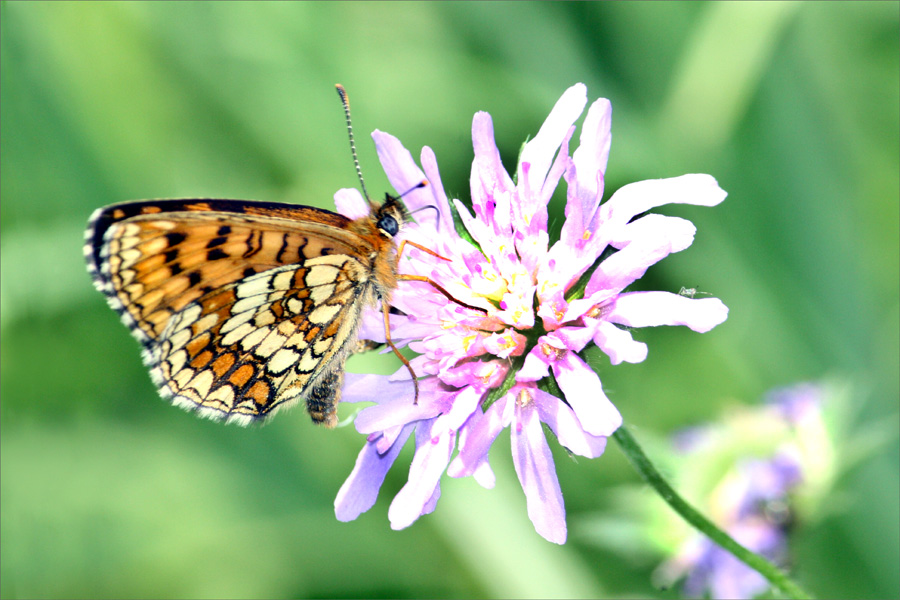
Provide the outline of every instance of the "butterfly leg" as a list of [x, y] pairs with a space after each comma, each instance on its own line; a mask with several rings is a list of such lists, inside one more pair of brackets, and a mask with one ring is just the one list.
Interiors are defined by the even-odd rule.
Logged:
[[[428, 283], [449, 300], [454, 303], [479, 312], [486, 313], [484, 309], [467, 304], [455, 298], [440, 285], [428, 277], [422, 276], [400, 274], [397, 279], [405, 281], [418, 281]], [[444, 257], [430, 249], [419, 244], [405, 239], [400, 245], [398, 251], [398, 260], [407, 244], [428, 254], [442, 260], [450, 261], [450, 259]]]
[[321, 377], [312, 388], [306, 399], [308, 412], [315, 423], [323, 425], [328, 428], [334, 428], [337, 423], [336, 406], [339, 401], [343, 379], [343, 370], [335, 369]]
[[401, 274], [397, 276], [399, 281], [416, 281], [428, 283], [449, 300], [454, 303], [469, 309], [477, 311], [486, 314], [486, 311], [482, 308], [473, 306], [463, 302], [455, 298], [440, 285], [429, 277], [423, 276]]
[[[382, 302], [382, 309], [386, 342], [410, 372], [415, 388], [414, 404], [417, 404], [419, 388], [416, 374], [409, 362], [399, 351], [390, 339], [389, 312], [389, 307]], [[401, 281], [416, 281], [428, 283], [449, 300], [466, 308], [485, 313], [484, 309], [467, 304], [455, 298], [440, 285], [429, 277], [414, 275], [400, 274], [396, 277]], [[398, 251], [398, 260], [407, 244], [437, 258], [448, 261], [451, 260], [417, 243], [405, 239], [400, 245]]]
[[382, 302], [382, 311], [383, 315], [385, 336], [386, 342], [408, 370], [410, 372], [414, 386], [414, 404], [417, 404], [419, 388], [416, 374], [408, 360], [404, 357], [393, 343], [390, 336], [389, 313], [389, 307], [386, 303]]
[[428, 254], [435, 257], [449, 262], [451, 259], [445, 257], [426, 247], [414, 242], [407, 240], [403, 240], [400, 245], [397, 253], [398, 259], [402, 254], [403, 250], [407, 244]]

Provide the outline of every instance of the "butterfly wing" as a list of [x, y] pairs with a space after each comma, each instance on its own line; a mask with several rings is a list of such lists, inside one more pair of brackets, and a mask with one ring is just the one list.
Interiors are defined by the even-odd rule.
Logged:
[[111, 206], [96, 212], [87, 229], [85, 255], [96, 285], [144, 347], [143, 357], [160, 392], [177, 404], [210, 417], [246, 422], [272, 414], [277, 408], [307, 396], [314, 421], [335, 424], [334, 406], [343, 364], [353, 342], [362, 306], [375, 301], [365, 240], [346, 229], [350, 221], [340, 215], [310, 207], [225, 200], [186, 200], [182, 201], [150, 201]]

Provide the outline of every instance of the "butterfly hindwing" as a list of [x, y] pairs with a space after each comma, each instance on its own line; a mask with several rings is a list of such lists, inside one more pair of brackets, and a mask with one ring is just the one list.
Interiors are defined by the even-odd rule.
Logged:
[[[335, 370], [341, 370], [349, 350], [354, 344], [357, 318], [371, 288], [358, 280], [359, 266], [351, 256], [333, 255], [308, 260], [304, 265], [277, 268], [255, 275], [206, 295], [177, 314], [149, 360], [156, 383], [184, 407], [193, 405], [205, 414], [237, 420], [267, 416], [286, 403], [306, 396]], [[310, 413], [317, 422], [333, 423], [325, 420], [331, 413]]]

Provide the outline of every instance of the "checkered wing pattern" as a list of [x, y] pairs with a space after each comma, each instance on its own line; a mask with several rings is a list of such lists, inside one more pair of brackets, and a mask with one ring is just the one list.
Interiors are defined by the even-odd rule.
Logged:
[[361, 308], [382, 299], [382, 291], [374, 259], [386, 250], [340, 215], [309, 207], [221, 200], [140, 201], [107, 207], [94, 213], [86, 234], [85, 256], [95, 284], [143, 346], [143, 357], [161, 394], [176, 404], [212, 418], [246, 423], [267, 416], [299, 399], [305, 399], [313, 420], [334, 427], [345, 358], [354, 344]]

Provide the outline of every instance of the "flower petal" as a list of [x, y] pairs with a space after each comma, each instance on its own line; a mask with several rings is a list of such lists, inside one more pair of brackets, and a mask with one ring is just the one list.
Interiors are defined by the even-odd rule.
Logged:
[[527, 187], [531, 190], [530, 198], [522, 200], [528, 201], [540, 197], [543, 186], [554, 157], [571, 126], [582, 113], [587, 102], [586, 85], [579, 83], [566, 90], [557, 102], [544, 122], [536, 136], [525, 144], [519, 158], [520, 164], [530, 164], [527, 176]]
[[403, 428], [408, 424], [404, 424], [388, 428], [380, 432], [380, 438], [378, 433], [369, 434], [367, 437], [368, 441], [374, 441], [377, 451], [382, 454], [390, 450], [393, 445], [403, 432]]
[[359, 515], [371, 508], [377, 499], [378, 493], [388, 471], [393, 464], [414, 428], [413, 424], [407, 424], [395, 442], [387, 452], [381, 453], [377, 450], [375, 442], [367, 442], [361, 450], [354, 467], [350, 475], [340, 489], [335, 500], [335, 512], [337, 520], [346, 522], [356, 519]]
[[[489, 464], [488, 450], [494, 438], [491, 438], [488, 446], [481, 458], [476, 460], [471, 469], [467, 472], [464, 464], [457, 456], [450, 464], [446, 470], [449, 477], [459, 477], [471, 475], [478, 483], [487, 489], [491, 489], [495, 486], [496, 478]], [[468, 438], [471, 432], [478, 430], [478, 424], [485, 419], [485, 413], [480, 410], [474, 410], [468, 420], [459, 431], [458, 448], [461, 450], [468, 446]], [[501, 428], [496, 431], [499, 433]]]
[[612, 310], [605, 317], [611, 322], [633, 327], [641, 327], [667, 325], [684, 325], [699, 333], [707, 332], [727, 319], [728, 309], [718, 298], [694, 299], [666, 292], [634, 292], [619, 295]]
[[704, 206], [714, 206], [723, 201], [728, 194], [719, 187], [715, 179], [707, 174], [688, 174], [673, 178], [649, 180], [628, 184], [618, 189], [606, 203], [595, 213], [594, 224], [607, 228], [617, 229], [628, 223], [634, 216], [664, 204], [675, 203], [693, 204]]
[[352, 220], [364, 217], [370, 214], [370, 209], [368, 203], [364, 200], [360, 191], [354, 188], [344, 188], [337, 191], [334, 196], [335, 203], [337, 212], [342, 215]]
[[560, 388], [564, 392], [567, 403], [573, 408], [585, 432], [597, 436], [609, 436], [622, 424], [622, 418], [619, 412], [606, 396], [602, 388], [600, 380], [596, 373], [573, 352], [568, 352], [559, 360], [553, 363], [552, 368]]
[[[573, 160], [578, 170], [582, 172], [594, 170], [601, 173], [605, 173], [611, 144], [611, 116], [612, 110], [610, 100], [603, 98], [599, 98], [592, 103], [584, 122], [578, 150], [573, 156]], [[603, 189], [595, 191], [596, 195], [601, 196]]]
[[[568, 131], [562, 141], [556, 158], [553, 163], [544, 181], [543, 187], [540, 191], [540, 205], [547, 206], [558, 185], [559, 181], [568, 169], [571, 163], [571, 159], [569, 155], [569, 142], [576, 129], [574, 124]], [[546, 231], [547, 226], [545, 210], [542, 223], [537, 223]], [[536, 224], [531, 223], [533, 230]]]
[[[485, 112], [477, 112], [473, 119], [472, 133], [474, 150], [474, 157], [471, 173], [471, 190], [473, 207], [484, 209], [493, 200], [495, 195], [504, 194], [508, 195], [514, 193], [515, 187], [502, 163], [500, 155], [494, 140], [493, 124], [490, 115]], [[499, 215], [501, 219], [505, 219], [508, 225], [509, 212], [504, 215]], [[483, 215], [488, 217], [488, 212]]]
[[527, 341], [525, 337], [512, 328], [508, 328], [502, 333], [493, 333], [484, 339], [484, 348], [490, 353], [503, 359], [505, 359], [512, 355], [519, 355], [523, 354], [526, 348]]
[[612, 365], [616, 365], [622, 362], [639, 363], [646, 359], [648, 352], [647, 344], [633, 340], [631, 333], [618, 327], [612, 323], [601, 321], [598, 325], [594, 335], [593, 341], [601, 350], [609, 356]]
[[388, 510], [388, 515], [392, 529], [398, 530], [409, 526], [424, 513], [427, 505], [433, 498], [439, 483], [440, 478], [447, 466], [456, 439], [455, 431], [445, 429], [432, 436], [432, 426], [435, 421], [420, 421], [416, 427], [416, 451], [410, 469], [408, 481], [395, 497]]
[[537, 381], [548, 376], [551, 362], [550, 358], [541, 350], [541, 341], [545, 335], [539, 341], [531, 350], [526, 357], [522, 367], [516, 375], [516, 380], [520, 382], [533, 381]]
[[549, 333], [546, 337], [557, 341], [556, 347], [565, 348], [575, 352], [579, 352], [590, 342], [593, 335], [592, 328], [582, 326], [580, 327], [562, 327], [554, 331]]
[[531, 392], [541, 421], [547, 424], [554, 433], [561, 445], [573, 453], [591, 458], [596, 458], [602, 454], [606, 446], [606, 437], [600, 436], [594, 436], [584, 431], [581, 424], [572, 409], [557, 397], [538, 389], [533, 389]]
[[[398, 383], [390, 381], [388, 376], [373, 374], [366, 374], [346, 373], [341, 395], [341, 401], [350, 403], [363, 402], [369, 402], [382, 403], [395, 398], [401, 387]], [[409, 393], [411, 402], [412, 389]]]
[[585, 289], [585, 297], [589, 297], [600, 290], [618, 292], [643, 276], [648, 268], [671, 253], [680, 251], [688, 247], [693, 241], [696, 228], [691, 222], [680, 218], [651, 214], [626, 225], [622, 230], [619, 238], [610, 240], [613, 245], [623, 248], [602, 262], [592, 275]]
[[435, 422], [434, 429], [446, 428], [447, 430], [455, 432], [459, 430], [475, 410], [479, 408], [481, 400], [485, 393], [485, 389], [481, 386], [471, 385], [463, 388], [454, 394], [450, 395], [452, 404], [450, 409]]
[[[421, 152], [420, 157], [422, 166], [428, 180], [431, 185], [434, 202], [438, 212], [439, 218], [435, 228], [440, 237], [458, 238], [454, 227], [453, 218], [448, 199], [443, 187], [435, 155], [430, 147], [424, 146]], [[416, 217], [417, 222], [422, 223], [427, 222], [429, 211], [423, 211], [420, 216]]]
[[591, 227], [592, 219], [602, 199], [604, 179], [611, 141], [611, 105], [609, 101], [601, 98], [594, 102], [590, 107], [583, 126], [579, 146], [573, 154], [572, 167], [565, 176], [569, 187], [565, 212], [566, 218], [560, 238], [573, 241], [583, 237], [583, 233]]
[[432, 191], [426, 188], [412, 189], [418, 184], [425, 179], [425, 175], [415, 162], [411, 154], [395, 136], [376, 130], [372, 134], [378, 156], [390, 183], [398, 193], [404, 194], [403, 201], [407, 208], [411, 211], [430, 204], [432, 200]]
[[407, 393], [399, 393], [395, 390], [387, 395], [382, 396], [377, 392], [370, 391], [368, 401], [379, 397], [378, 404], [363, 409], [356, 417], [355, 424], [357, 431], [364, 434], [369, 434], [414, 421], [433, 418], [442, 412], [446, 407], [446, 393], [442, 393], [429, 378], [422, 381], [420, 385], [420, 394], [417, 402], [413, 401], [414, 389], [408, 380], [391, 383], [399, 389], [403, 389]]
[[499, 360], [492, 360], [488, 361], [475, 361], [462, 363], [443, 372], [440, 379], [444, 382], [455, 387], [474, 386], [480, 389], [480, 394], [491, 388], [498, 387], [502, 382], [508, 370], [508, 364]]
[[459, 452], [446, 471], [450, 477], [464, 477], [472, 475], [482, 462], [487, 460], [489, 449], [500, 432], [509, 424], [512, 417], [512, 401], [508, 393], [489, 407], [480, 418], [476, 418], [468, 428], [465, 439], [461, 440]]
[[523, 407], [517, 405], [511, 435], [513, 459], [516, 472], [526, 497], [528, 515], [539, 534], [549, 541], [559, 544], [565, 543], [567, 534], [564, 503], [552, 456], [541, 427], [537, 412], [532, 402]]

